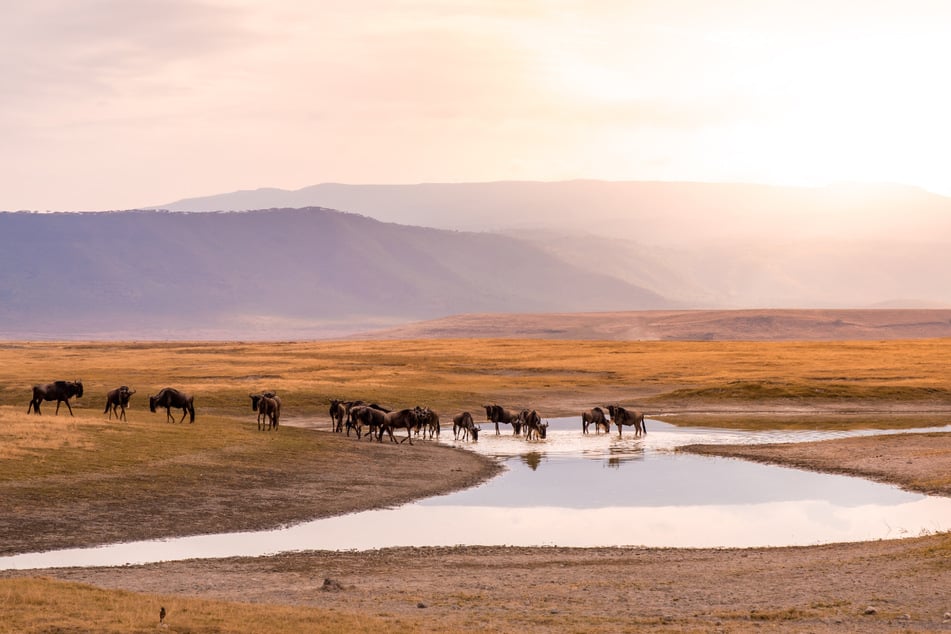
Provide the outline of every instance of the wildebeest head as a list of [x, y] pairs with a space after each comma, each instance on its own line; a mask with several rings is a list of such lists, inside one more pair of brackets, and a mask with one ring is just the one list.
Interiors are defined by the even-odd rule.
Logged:
[[78, 398], [83, 396], [83, 385], [81, 380], [77, 380], [74, 384], [74, 388], [76, 397]]
[[545, 423], [538, 425], [537, 429], [538, 429], [540, 437], [543, 439], [547, 437], [547, 434], [548, 422], [545, 422]]
[[478, 436], [480, 430], [481, 432], [481, 427], [477, 426], [472, 426], [471, 429], [472, 436], [474, 441], [478, 441]]
[[155, 413], [158, 400], [159, 399], [155, 396], [151, 395], [149, 397], [149, 406], [150, 412]]
[[261, 394], [249, 394], [251, 401], [252, 407], [252, 411], [258, 411], [260, 401], [263, 395]]

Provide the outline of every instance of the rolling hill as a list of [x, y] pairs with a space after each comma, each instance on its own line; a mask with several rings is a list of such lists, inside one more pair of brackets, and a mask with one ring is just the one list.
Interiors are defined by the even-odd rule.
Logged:
[[549, 254], [591, 272], [609, 275], [687, 306], [697, 308], [847, 308], [877, 306], [951, 307], [951, 285], [943, 283], [943, 272], [951, 269], [951, 199], [919, 189], [894, 185], [845, 184], [812, 188], [720, 183], [565, 181], [394, 185], [320, 184], [294, 191], [263, 189], [184, 200], [163, 205], [175, 210], [229, 210], [279, 206], [319, 205], [367, 215], [380, 220], [455, 230], [498, 232], [531, 242]]
[[177, 213], [149, 211], [62, 213], [0, 213], [0, 336], [8, 338], [142, 338], [203, 339], [329, 337], [372, 328], [466, 312], [518, 312], [668, 308], [674, 305], [659, 295], [611, 277], [578, 268], [522, 240], [498, 235], [431, 229], [380, 222], [368, 217], [319, 208], [223, 213]]

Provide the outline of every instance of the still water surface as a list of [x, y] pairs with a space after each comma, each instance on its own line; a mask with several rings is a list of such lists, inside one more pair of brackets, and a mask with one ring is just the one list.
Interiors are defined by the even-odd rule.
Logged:
[[[442, 441], [499, 458], [508, 467], [505, 473], [478, 487], [398, 507], [318, 520], [269, 531], [199, 536], [0, 557], [0, 569], [133, 564], [179, 559], [263, 555], [296, 550], [358, 550], [397, 546], [452, 545], [589, 546], [738, 547], [800, 545], [906, 537], [951, 529], [951, 499], [917, 494], [858, 478], [822, 474], [737, 460], [675, 453], [674, 448], [691, 443], [746, 444], [805, 441], [889, 432], [752, 432], [676, 427], [649, 419], [647, 436], [591, 434], [582, 436], [579, 418], [552, 419], [547, 440], [529, 442], [511, 435], [511, 427], [503, 426], [503, 435], [496, 436], [491, 424], [485, 424], [478, 443], [457, 442], [444, 429]], [[910, 431], [951, 431], [950, 427]]]

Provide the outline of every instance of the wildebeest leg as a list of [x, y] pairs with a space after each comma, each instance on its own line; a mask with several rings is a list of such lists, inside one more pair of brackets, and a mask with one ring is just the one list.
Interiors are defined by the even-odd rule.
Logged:
[[497, 435], [501, 435], [500, 434], [499, 424], [498, 421], [495, 421], [495, 430]]
[[410, 427], [407, 427], [407, 437], [399, 442], [401, 444], [407, 440], [409, 440], [411, 446], [412, 444], [413, 446], [411, 430]]

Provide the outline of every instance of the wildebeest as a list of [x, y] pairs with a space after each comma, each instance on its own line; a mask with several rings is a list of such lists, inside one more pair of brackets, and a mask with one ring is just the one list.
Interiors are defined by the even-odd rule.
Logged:
[[171, 407], [183, 409], [183, 417], [177, 422], [182, 423], [187, 413], [190, 417], [190, 423], [194, 423], [195, 417], [195, 411], [193, 403], [193, 396], [170, 387], [162, 388], [159, 393], [153, 396], [149, 395], [149, 407], [151, 412], [155, 413], [157, 407], [165, 407], [167, 415], [167, 422], [175, 422], [173, 417], [170, 412]]
[[428, 407], [422, 407], [416, 406], [417, 424], [414, 431], [418, 435], [421, 431], [424, 440], [428, 430], [429, 438], [438, 437], [441, 431], [440, 422], [438, 413]]
[[467, 440], [471, 433], [473, 441], [478, 441], [478, 432], [482, 429], [475, 425], [472, 417], [468, 410], [458, 414], [453, 417], [453, 426], [454, 438], [458, 439], [459, 432], [462, 431], [463, 435], [463, 440]]
[[378, 432], [378, 440], [382, 440], [384, 432], [388, 433], [391, 442], [396, 442], [393, 431], [394, 428], [405, 428], [408, 436], [400, 441], [400, 445], [408, 439], [412, 446], [412, 431], [418, 423], [418, 417], [416, 408], [411, 408], [387, 413], [383, 413], [383, 421]]
[[611, 416], [612, 420], [618, 427], [619, 437], [622, 436], [622, 426], [626, 425], [634, 427], [635, 435], [646, 434], [646, 428], [643, 412], [632, 410], [628, 410], [618, 405], [611, 405], [607, 407]]
[[416, 426], [418, 418], [415, 407], [394, 412], [387, 412], [368, 406], [357, 406], [352, 411], [352, 416], [357, 427], [358, 439], [362, 430], [362, 425], [366, 424], [370, 429], [367, 435], [371, 435], [375, 431], [378, 441], [382, 442], [384, 432], [388, 433], [392, 442], [396, 442], [393, 432], [393, 428], [405, 428], [408, 436], [399, 442], [401, 443], [408, 440], [412, 446], [412, 430]]
[[32, 389], [32, 398], [28, 408], [28, 415], [32, 409], [37, 415], [41, 414], [40, 405], [42, 401], [56, 401], [57, 405], [56, 410], [54, 415], [58, 415], [58, 412], [61, 402], [66, 404], [71, 416], [73, 415], [69, 401], [70, 398], [74, 396], [80, 399], [83, 395], [83, 386], [82, 382], [78, 380], [74, 382], [62, 381], [57, 381], [44, 385], [34, 385]]
[[275, 392], [268, 391], [258, 394], [250, 394], [252, 405], [252, 411], [258, 411], [258, 429], [261, 430], [265, 425], [267, 429], [278, 428], [281, 410], [281, 401]]
[[544, 439], [547, 435], [547, 431], [548, 423], [542, 423], [541, 419], [536, 410], [531, 410], [525, 409], [520, 412], [519, 417], [521, 424], [525, 427], [526, 431], [525, 438], [530, 439], [537, 437]]
[[610, 422], [605, 415], [603, 410], [599, 407], [595, 407], [590, 410], [583, 411], [581, 415], [582, 419], [582, 423], [583, 433], [587, 435], [589, 426], [595, 424], [596, 434], [603, 426], [605, 434], [610, 432]]
[[[349, 409], [346, 424], [348, 437], [351, 427], [355, 431], [358, 439], [364, 436], [371, 438], [376, 435], [379, 430], [382, 423], [382, 418], [374, 414], [374, 412], [385, 414], [391, 411], [376, 404], [366, 404], [362, 401], [355, 401]], [[367, 432], [363, 431], [364, 426], [367, 426]]]
[[339, 432], [343, 431], [343, 427], [344, 419], [348, 419], [349, 409], [353, 402], [349, 403], [335, 399], [330, 400], [329, 414], [331, 418], [333, 432]]
[[484, 405], [486, 413], [487, 420], [495, 424], [496, 435], [500, 435], [499, 423], [511, 424], [513, 428], [513, 435], [520, 435], [522, 424], [519, 418], [519, 412], [506, 409], [499, 405], [495, 404], [493, 405]]
[[[258, 409], [260, 414], [263, 418], [263, 422], [268, 430], [273, 429], [277, 429], [279, 425], [280, 413], [280, 408], [281, 404], [279, 399], [275, 396], [263, 395], [258, 404]], [[259, 429], [261, 429], [261, 422], [259, 422]]]
[[109, 413], [109, 420], [115, 413], [117, 420], [127, 420], [126, 415], [126, 408], [128, 407], [131, 395], [135, 394], [136, 390], [132, 389], [127, 386], [121, 386], [108, 392], [106, 400], [105, 408], [103, 413]]

